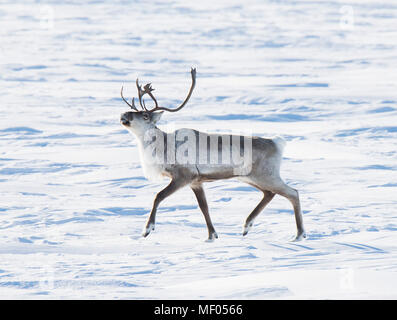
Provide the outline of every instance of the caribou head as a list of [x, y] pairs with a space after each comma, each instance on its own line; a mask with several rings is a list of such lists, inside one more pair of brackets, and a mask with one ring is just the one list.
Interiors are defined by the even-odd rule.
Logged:
[[[122, 114], [120, 120], [121, 124], [127, 128], [133, 131], [155, 124], [160, 118], [163, 112], [164, 111], [175, 112], [180, 110], [186, 105], [190, 98], [195, 86], [196, 80], [196, 69], [192, 67], [191, 71], [192, 83], [189, 91], [187, 96], [181, 105], [174, 109], [159, 106], [157, 101], [153, 94], [154, 89], [150, 83], [143, 86], [139, 84], [139, 80], [136, 78], [136, 85], [138, 92], [138, 98], [140, 107], [140, 111], [135, 104], [135, 98], [132, 98], [131, 103], [126, 100], [123, 95], [123, 86], [121, 89], [121, 96], [123, 100], [132, 110]], [[144, 98], [145, 95], [147, 95], [154, 101], [154, 106], [150, 108], [146, 106]]]

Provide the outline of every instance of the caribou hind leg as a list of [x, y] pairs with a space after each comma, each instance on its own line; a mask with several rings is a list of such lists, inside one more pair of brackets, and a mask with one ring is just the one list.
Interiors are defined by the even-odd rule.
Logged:
[[257, 216], [273, 198], [275, 194], [269, 191], [263, 190], [264, 195], [262, 199], [256, 207], [247, 218], [245, 223], [243, 227], [243, 236], [247, 235], [248, 231], [251, 229], [254, 220]]
[[277, 184], [274, 185], [270, 190], [275, 193], [280, 195], [288, 199], [291, 203], [293, 207], [297, 229], [297, 235], [295, 238], [295, 242], [306, 238], [306, 233], [303, 224], [303, 220], [301, 208], [300, 203], [299, 194], [297, 190], [291, 187], [286, 184], [280, 179]]
[[306, 238], [305, 230], [303, 224], [303, 220], [301, 208], [300, 203], [299, 194], [297, 190], [289, 186], [279, 177], [272, 177], [274, 178], [266, 181], [266, 179], [245, 181], [249, 184], [260, 190], [264, 193], [264, 197], [257, 206], [248, 217], [244, 225], [243, 230], [243, 235], [246, 235], [251, 227], [255, 218], [273, 198], [277, 194], [283, 196], [289, 200], [293, 207], [297, 229], [297, 234], [295, 238], [295, 242]]

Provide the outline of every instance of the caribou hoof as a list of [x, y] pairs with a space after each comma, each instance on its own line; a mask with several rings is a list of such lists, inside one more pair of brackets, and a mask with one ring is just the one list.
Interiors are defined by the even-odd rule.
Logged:
[[294, 242], [296, 242], [306, 239], [307, 236], [305, 232], [300, 232], [295, 238], [293, 241]]
[[218, 236], [216, 232], [212, 232], [214, 233], [211, 233], [206, 241], [207, 242], [212, 242], [216, 239], [218, 239]]
[[251, 222], [249, 223], [247, 225], [247, 223], [244, 225], [243, 230], [243, 236], [247, 235], [249, 230], [250, 230], [253, 225], [253, 222]]
[[144, 236], [142, 237], [147, 237], [150, 233], [151, 231], [155, 230], [155, 224], [153, 223], [148, 224], [144, 229], [142, 234]]

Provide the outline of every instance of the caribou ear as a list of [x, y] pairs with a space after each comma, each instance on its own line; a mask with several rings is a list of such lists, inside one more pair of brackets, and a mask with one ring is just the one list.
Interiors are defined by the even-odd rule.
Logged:
[[154, 124], [155, 122], [155, 124], [159, 121], [161, 117], [164, 112], [165, 111], [161, 111], [159, 112], [153, 112], [152, 115], [152, 120]]

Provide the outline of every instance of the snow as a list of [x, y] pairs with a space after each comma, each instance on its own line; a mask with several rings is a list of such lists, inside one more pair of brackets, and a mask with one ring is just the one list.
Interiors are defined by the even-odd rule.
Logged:
[[[19, 3], [4, 0], [0, 7], [0, 298], [41, 299], [227, 299], [376, 299], [397, 297], [397, 152], [397, 54], [397, 4], [387, 1], [199, 1], [146, 2], [108, 1], [24, 1]], [[146, 238], [140, 236], [155, 196], [168, 182], [152, 183], [143, 178], [136, 141], [119, 123], [119, 115], [128, 109], [119, 96], [123, 84], [125, 96], [136, 96], [135, 79], [152, 83], [159, 102], [166, 107], [175, 106], [184, 99], [190, 84], [189, 70], [192, 66], [197, 68], [197, 84], [189, 104], [177, 114], [164, 114], [159, 124], [165, 131], [186, 127], [208, 132], [225, 132], [254, 134], [262, 137], [280, 135], [287, 141], [281, 171], [286, 183], [299, 190], [308, 239], [292, 243], [296, 230], [291, 204], [285, 199], [276, 196], [258, 217], [248, 235], [242, 236], [243, 222], [262, 197], [256, 190], [235, 180], [214, 182], [205, 185], [211, 216], [219, 238], [210, 244], [204, 241], [207, 235], [204, 219], [190, 189], [185, 188], [164, 201], [159, 208], [155, 231]]]

